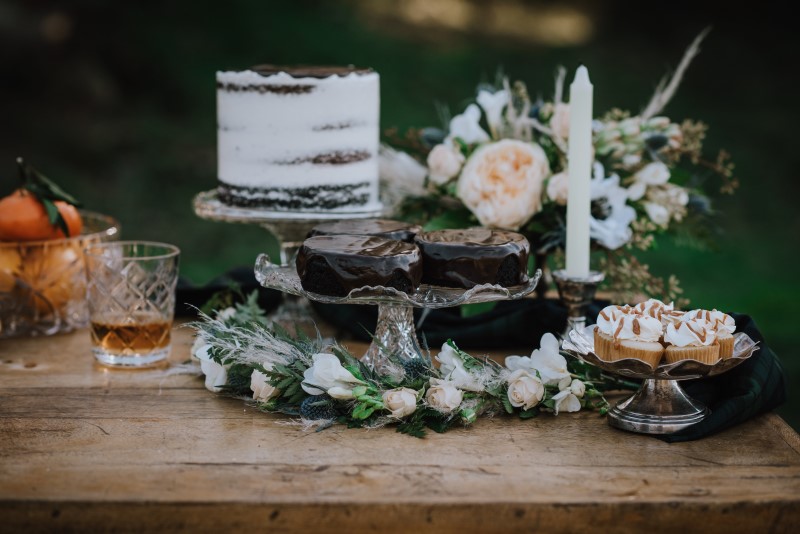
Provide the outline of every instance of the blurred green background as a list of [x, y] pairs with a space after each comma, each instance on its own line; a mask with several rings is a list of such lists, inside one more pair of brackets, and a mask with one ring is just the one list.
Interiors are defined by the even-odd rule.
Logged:
[[[183, 249], [182, 274], [200, 284], [234, 266], [251, 265], [256, 255], [275, 244], [261, 228], [200, 220], [190, 208], [194, 194], [216, 187], [215, 70], [244, 68], [258, 63], [353, 64], [372, 67], [381, 74], [382, 128], [437, 125], [436, 101], [458, 112], [479, 81], [493, 79], [498, 68], [527, 83], [531, 94], [551, 97], [556, 66], [588, 65], [595, 88], [595, 110], [600, 113], [614, 106], [638, 111], [646, 103], [660, 77], [677, 63], [690, 40], [708, 24], [714, 27], [666, 114], [678, 121], [688, 116], [711, 124], [706, 146], [710, 154], [723, 147], [733, 154], [742, 188], [734, 196], [717, 199], [718, 221], [724, 232], [715, 251], [697, 251], [664, 241], [645, 258], [656, 273], [678, 275], [692, 304], [750, 313], [784, 362], [794, 392], [800, 385], [800, 358], [796, 354], [795, 311], [800, 295], [796, 272], [800, 229], [797, 132], [799, 114], [796, 67], [800, 38], [788, 25], [795, 19], [767, 5], [756, 13], [714, 3], [678, 2], [645, 5], [640, 2], [424, 0], [249, 2], [239, 0], [182, 2], [0, 1], [0, 125], [0, 193], [7, 194], [16, 186], [15, 156], [22, 155], [85, 202], [88, 208], [115, 215], [122, 223], [124, 237], [165, 240]], [[780, 412], [795, 428], [800, 428], [800, 404], [795, 394]]]

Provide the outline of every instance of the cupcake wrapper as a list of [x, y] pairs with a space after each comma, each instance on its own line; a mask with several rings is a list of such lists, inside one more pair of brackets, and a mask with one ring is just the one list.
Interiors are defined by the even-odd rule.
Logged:
[[719, 346], [719, 354], [720, 358], [725, 359], [731, 358], [733, 354], [734, 344], [734, 339], [731, 335], [731, 337], [721, 338], [717, 338], [717, 342]]
[[713, 364], [717, 362], [720, 358], [720, 345], [710, 345], [708, 346], [697, 346], [681, 347], [671, 346], [667, 347], [665, 354], [668, 363], [673, 363], [684, 360], [695, 360], [702, 363]]
[[626, 346], [624, 341], [617, 345], [614, 341], [612, 337], [595, 330], [594, 333], [595, 348], [594, 353], [601, 359], [607, 361], [614, 361], [631, 358], [641, 360], [655, 368], [660, 361], [663, 353], [663, 349], [655, 350], [650, 350], [638, 347]]

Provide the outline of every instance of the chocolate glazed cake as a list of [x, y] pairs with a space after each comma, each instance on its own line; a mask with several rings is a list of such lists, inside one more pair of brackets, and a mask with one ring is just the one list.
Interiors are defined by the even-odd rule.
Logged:
[[218, 198], [224, 203], [235, 206], [276, 210], [319, 211], [344, 211], [356, 209], [374, 209], [378, 207], [379, 84], [379, 75], [372, 70], [352, 67], [289, 67], [262, 65], [243, 71], [217, 72], [218, 158]]
[[308, 237], [323, 235], [365, 235], [378, 236], [411, 243], [416, 235], [422, 230], [419, 226], [403, 222], [383, 219], [356, 219], [354, 220], [345, 220], [322, 224], [318, 225], [311, 230]]
[[423, 258], [423, 283], [450, 287], [469, 288], [482, 284], [493, 284], [509, 287], [527, 282], [527, 267], [530, 245], [526, 238], [520, 234], [514, 232], [477, 228], [462, 230], [443, 230], [421, 233], [416, 236], [415, 242], [420, 248]]
[[416, 245], [376, 236], [335, 235], [311, 237], [305, 240], [297, 255], [296, 264], [302, 287], [307, 291], [330, 296], [345, 296], [353, 289], [369, 286], [391, 287], [407, 293], [413, 293], [420, 282], [422, 274], [422, 267], [420, 251]]

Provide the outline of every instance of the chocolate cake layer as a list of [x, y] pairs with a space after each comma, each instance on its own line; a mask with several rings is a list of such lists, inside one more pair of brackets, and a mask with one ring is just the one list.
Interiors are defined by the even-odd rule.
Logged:
[[303, 288], [308, 291], [331, 296], [346, 296], [351, 290], [367, 286], [391, 287], [407, 293], [413, 293], [419, 284], [422, 276], [422, 268], [420, 252], [417, 246], [409, 243], [373, 236], [335, 235], [333, 236], [317, 236], [306, 239], [297, 254], [296, 267]]
[[266, 188], [235, 186], [221, 182], [217, 189], [217, 195], [219, 200], [227, 205], [250, 208], [254, 207], [281, 210], [323, 210], [347, 207], [364, 206], [370, 202], [369, 182], [324, 186], [315, 186], [303, 188]]
[[378, 236], [411, 243], [416, 235], [422, 230], [419, 226], [399, 221], [380, 219], [352, 219], [320, 224], [309, 232], [308, 237], [324, 235], [347, 235]]
[[469, 288], [483, 284], [495, 284], [507, 287], [521, 284], [527, 281], [527, 268], [530, 245], [526, 238], [520, 234], [514, 232], [478, 228], [462, 230], [440, 230], [418, 234], [414, 240], [421, 250], [423, 261], [423, 283], [451, 287]]

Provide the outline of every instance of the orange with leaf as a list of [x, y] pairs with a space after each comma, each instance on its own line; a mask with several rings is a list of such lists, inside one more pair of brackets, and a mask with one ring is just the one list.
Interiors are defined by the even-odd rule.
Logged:
[[47, 240], [80, 235], [83, 227], [83, 221], [76, 207], [80, 205], [77, 200], [20, 158], [17, 158], [21, 186], [11, 194], [0, 200], [0, 241], [26, 241]]

